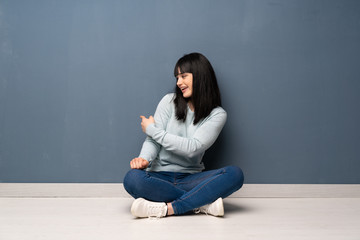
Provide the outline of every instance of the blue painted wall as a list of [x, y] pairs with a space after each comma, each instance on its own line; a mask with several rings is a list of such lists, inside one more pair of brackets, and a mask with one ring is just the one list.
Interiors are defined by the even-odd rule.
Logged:
[[192, 0], [178, 1], [156, 0], [147, 1], [35, 0], [1, 0], [0, 5], [0, 182], [122, 182], [123, 176], [129, 169], [129, 161], [138, 154], [145, 136], [141, 131], [139, 114], [152, 115], [159, 100], [174, 88], [173, 66], [183, 54], [198, 51], [207, 56], [215, 68], [223, 97], [224, 108], [228, 111], [228, 121], [217, 142], [206, 155], [205, 165], [210, 169], [234, 163], [244, 169], [247, 183], [360, 183], [360, 2], [356, 0], [239, 0], [229, 1]]

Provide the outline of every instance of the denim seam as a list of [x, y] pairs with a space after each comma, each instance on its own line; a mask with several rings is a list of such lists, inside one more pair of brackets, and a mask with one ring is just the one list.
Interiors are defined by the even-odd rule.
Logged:
[[[179, 182], [176, 184], [187, 184], [193, 182], [191, 181], [188, 181], [184, 182]], [[209, 177], [205, 177], [200, 179], [197, 181], [201, 182], [209, 178]], [[211, 176], [211, 177], [216, 176], [216, 175], [217, 174]]]
[[184, 191], [184, 190], [178, 187], [174, 184], [168, 181], [164, 180], [160, 178], [154, 177], [146, 173], [146, 174], [148, 178], [152, 178], [166, 183], [169, 184], [170, 184], [175, 188], [179, 190]]
[[[205, 180], [209, 178], [209, 177], [213, 177], [217, 175], [224, 174], [226, 171], [223, 169], [219, 174], [215, 174], [210, 176], [204, 177], [198, 180], [200, 182]], [[193, 181], [187, 181], [185, 182], [179, 182], [176, 184], [187, 184]]]

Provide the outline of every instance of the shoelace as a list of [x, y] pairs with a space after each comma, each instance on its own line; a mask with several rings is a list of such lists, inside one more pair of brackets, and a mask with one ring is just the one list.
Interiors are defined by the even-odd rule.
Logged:
[[193, 210], [195, 214], [198, 214], [202, 212], [206, 214], [207, 216], [208, 214], [208, 206], [206, 207], [204, 206], [200, 208], [197, 208]]
[[163, 206], [154, 205], [150, 205], [148, 208], [148, 210], [147, 214], [150, 219], [154, 219], [152, 218], [158, 219], [162, 217], [162, 214]]

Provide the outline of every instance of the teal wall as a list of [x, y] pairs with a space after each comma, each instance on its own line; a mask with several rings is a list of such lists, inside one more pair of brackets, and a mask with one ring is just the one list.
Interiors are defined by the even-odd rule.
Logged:
[[223, 96], [224, 107], [228, 113], [228, 121], [217, 142], [205, 156], [205, 164], [210, 169], [232, 164], [240, 166], [244, 171], [247, 183], [360, 183], [360, 1], [353, 0], [195, 0], [170, 1], [166, 0], [133, 1], [91, 0], [0, 0], [0, 182], [121, 182], [129, 166], [129, 161], [138, 154], [145, 136], [141, 131], [139, 115], [152, 115], [159, 100], [174, 88], [173, 66], [183, 54], [197, 51], [207, 56], [214, 66]]

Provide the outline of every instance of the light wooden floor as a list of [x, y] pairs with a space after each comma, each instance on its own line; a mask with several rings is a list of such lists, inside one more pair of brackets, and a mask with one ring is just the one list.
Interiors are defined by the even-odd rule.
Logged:
[[117, 239], [144, 239], [148, 240], [157, 239], [179, 239], [183, 240], [202, 239], [259, 239], [294, 240], [298, 239], [355, 240], [360, 240], [360, 198], [233, 198], [225, 199], [225, 217], [219, 218], [203, 215], [191, 215], [165, 218], [157, 220], [151, 219], [134, 219], [129, 210], [132, 202], [131, 198], [0, 198], [0, 240], [25, 240], [88, 239], [104, 239], [108, 240]]

